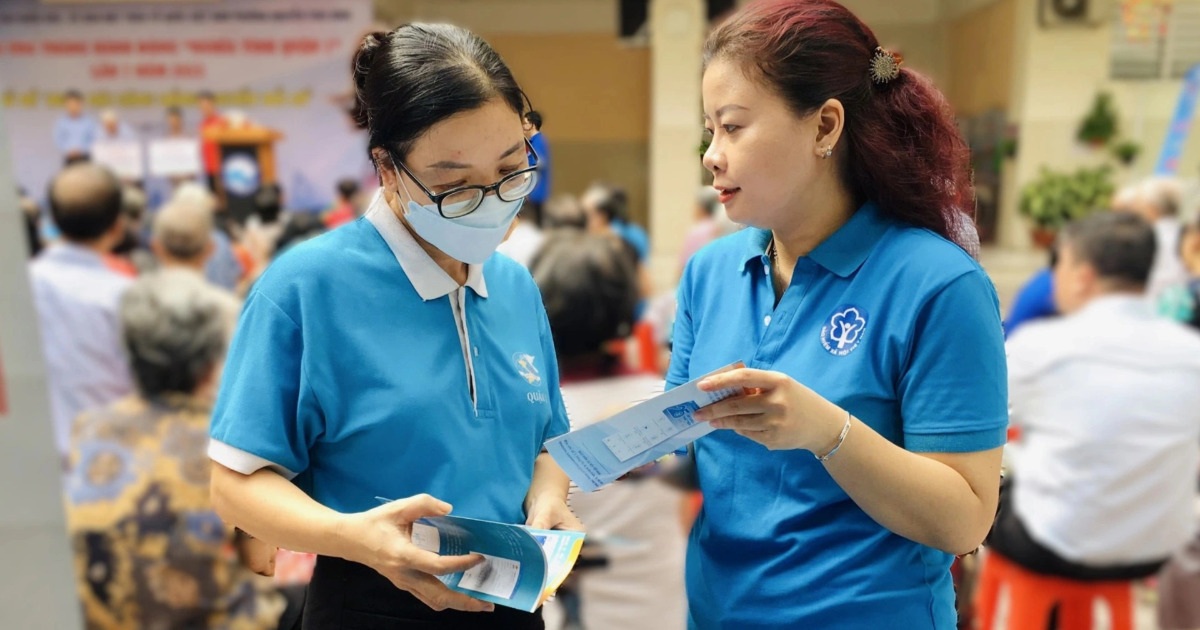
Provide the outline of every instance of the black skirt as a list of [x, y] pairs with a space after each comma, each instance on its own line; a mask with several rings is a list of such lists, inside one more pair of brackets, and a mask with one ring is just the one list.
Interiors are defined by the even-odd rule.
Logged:
[[342, 559], [322, 556], [318, 560], [306, 596], [302, 625], [303, 630], [381, 630], [402, 629], [475, 630], [545, 630], [541, 612], [529, 613], [499, 606], [492, 612], [434, 611], [408, 592], [398, 589], [387, 579], [369, 567]]

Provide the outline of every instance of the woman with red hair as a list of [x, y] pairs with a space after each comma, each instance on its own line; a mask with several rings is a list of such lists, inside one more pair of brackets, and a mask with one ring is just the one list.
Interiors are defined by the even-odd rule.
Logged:
[[945, 101], [928, 80], [903, 66], [850, 11], [830, 0], [771, 0], [749, 4], [711, 34], [705, 47], [704, 118], [711, 140], [703, 159], [731, 219], [751, 227], [704, 248], [691, 260], [681, 281], [669, 385], [676, 386], [740, 359], [748, 366], [703, 380], [703, 389], [742, 388], [743, 393], [695, 414], [720, 430], [696, 442], [694, 452], [705, 503], [691, 534], [687, 574], [691, 628], [955, 628], [956, 622], [950, 566], [954, 556], [975, 550], [993, 523], [1007, 416], [1006, 370], [998, 302], [990, 280], [961, 244], [963, 211], [973, 207], [967, 149]]

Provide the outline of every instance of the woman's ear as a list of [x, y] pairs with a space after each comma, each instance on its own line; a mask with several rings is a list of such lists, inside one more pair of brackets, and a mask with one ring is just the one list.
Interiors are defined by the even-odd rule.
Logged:
[[391, 159], [387, 152], [380, 148], [376, 148], [372, 150], [372, 157], [379, 175], [381, 184], [386, 190], [395, 190], [398, 185], [396, 178], [396, 172]]
[[838, 99], [828, 99], [815, 114], [817, 118], [817, 132], [815, 140], [817, 154], [828, 157], [827, 153], [830, 153], [837, 148], [844, 127], [845, 117], [845, 109]]

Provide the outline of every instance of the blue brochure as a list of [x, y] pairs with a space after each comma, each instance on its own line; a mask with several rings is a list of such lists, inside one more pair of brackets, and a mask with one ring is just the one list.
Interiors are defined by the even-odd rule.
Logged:
[[703, 393], [696, 384], [704, 378], [744, 366], [740, 362], [722, 368], [634, 406], [603, 421], [592, 424], [545, 442], [546, 449], [580, 489], [589, 492], [608, 484], [633, 470], [674, 452], [714, 430], [706, 423], [697, 423], [692, 416], [698, 409], [741, 393], [740, 387]]
[[449, 588], [498, 605], [532, 612], [550, 598], [569, 574], [577, 559], [585, 537], [583, 532], [536, 529], [524, 526], [455, 516], [424, 517], [412, 525], [412, 541], [418, 547], [442, 555], [464, 555], [472, 553], [482, 555], [486, 560], [464, 572], [438, 576]]

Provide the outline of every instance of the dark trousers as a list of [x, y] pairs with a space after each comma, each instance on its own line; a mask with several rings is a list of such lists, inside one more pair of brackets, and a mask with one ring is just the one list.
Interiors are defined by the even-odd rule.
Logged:
[[1081, 581], [1128, 581], [1140, 579], [1156, 574], [1165, 563], [1167, 558], [1139, 564], [1102, 566], [1083, 565], [1064, 558], [1032, 538], [1013, 508], [1013, 479], [1005, 479], [1006, 486], [1002, 491], [997, 518], [987, 540], [989, 548], [1028, 570], [1036, 573]]
[[530, 613], [497, 606], [493, 612], [473, 613], [449, 610], [436, 612], [407, 592], [397, 589], [391, 582], [369, 567], [341, 559], [321, 556], [318, 560], [308, 589], [303, 615], [302, 630], [383, 630], [400, 629], [479, 630], [485, 629], [506, 630], [545, 630], [540, 611]]

